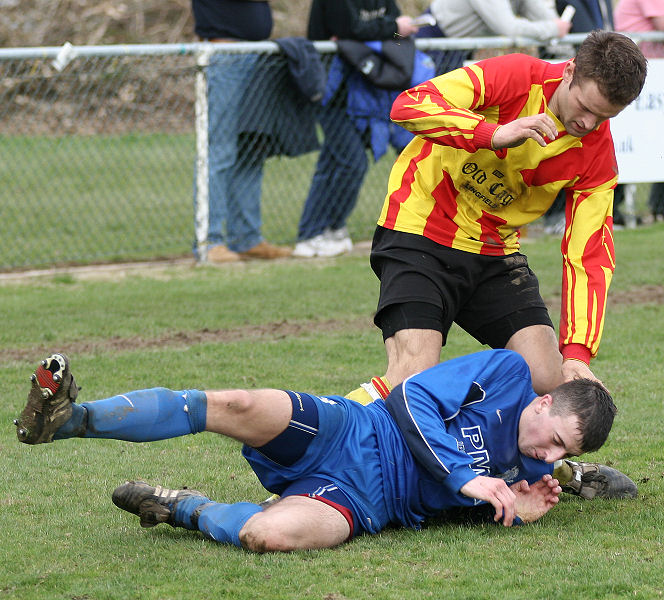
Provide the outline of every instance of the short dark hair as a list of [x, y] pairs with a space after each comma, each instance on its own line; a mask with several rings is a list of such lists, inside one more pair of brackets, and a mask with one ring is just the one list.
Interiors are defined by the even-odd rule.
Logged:
[[551, 393], [553, 400], [550, 414], [557, 416], [568, 416], [572, 414], [578, 417], [578, 427], [581, 434], [581, 453], [597, 451], [604, 443], [611, 429], [617, 409], [610, 394], [600, 382], [593, 380], [580, 378], [567, 382], [554, 389]]
[[629, 105], [640, 93], [643, 87], [647, 72], [647, 61], [640, 49], [629, 37], [615, 32], [599, 30], [593, 30], [580, 45], [575, 60], [575, 69], [571, 85], [583, 80], [591, 80], [596, 83], [601, 94], [612, 104], [623, 106]]

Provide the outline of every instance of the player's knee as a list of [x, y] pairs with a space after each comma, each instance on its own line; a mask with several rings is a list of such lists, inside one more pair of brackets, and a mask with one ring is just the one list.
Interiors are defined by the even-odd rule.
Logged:
[[287, 552], [296, 549], [295, 545], [288, 535], [285, 535], [275, 523], [268, 523], [269, 519], [261, 514], [257, 514], [244, 525], [239, 534], [239, 538], [241, 543], [244, 548], [251, 551], [260, 553], [273, 552]]
[[549, 393], [564, 382], [561, 371], [551, 369], [547, 370], [541, 369], [536, 371], [531, 372], [532, 377], [533, 389], [538, 395], [543, 395]]
[[208, 396], [208, 403], [211, 404], [213, 403], [226, 412], [237, 414], [248, 413], [255, 407], [256, 401], [254, 397], [249, 391], [243, 390], [227, 390], [229, 391], [215, 392]]

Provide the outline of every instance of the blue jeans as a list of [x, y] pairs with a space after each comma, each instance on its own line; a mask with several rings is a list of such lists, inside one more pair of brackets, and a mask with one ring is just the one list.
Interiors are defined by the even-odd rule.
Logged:
[[[224, 244], [234, 251], [241, 252], [248, 250], [262, 241], [260, 200], [265, 154], [255, 147], [250, 136], [239, 134], [240, 121], [239, 114], [247, 97], [247, 91], [258, 56], [250, 54], [218, 54], [212, 56], [208, 70], [208, 107], [209, 217], [207, 241], [209, 246]], [[196, 178], [194, 178], [194, 199], [196, 196]]]
[[363, 136], [357, 129], [346, 112], [346, 96], [341, 94], [342, 103], [333, 102], [320, 109], [319, 120], [325, 136], [307, 198], [305, 202], [298, 229], [298, 240], [307, 240], [320, 234], [327, 228], [335, 230], [344, 227], [349, 216], [356, 205], [361, 187], [368, 168], [368, 163]]

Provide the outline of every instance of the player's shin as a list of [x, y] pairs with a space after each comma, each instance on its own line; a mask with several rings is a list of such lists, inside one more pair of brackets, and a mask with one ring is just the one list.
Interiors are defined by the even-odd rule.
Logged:
[[174, 391], [163, 388], [155, 388], [145, 390], [135, 391], [93, 402], [73, 406], [72, 418], [68, 421], [55, 433], [54, 440], [77, 436], [82, 437], [114, 439], [137, 442], [156, 441], [204, 431], [207, 408], [207, 401], [204, 392], [196, 390]]
[[[198, 529], [206, 536], [218, 542], [230, 544], [241, 547], [239, 533], [247, 521], [255, 514], [264, 510], [261, 506], [251, 503], [244, 502], [232, 504], [213, 503], [199, 507], [198, 514], [194, 515]], [[179, 516], [181, 510], [186, 511], [186, 501], [178, 504], [176, 511], [176, 522], [186, 516], [184, 512]]]

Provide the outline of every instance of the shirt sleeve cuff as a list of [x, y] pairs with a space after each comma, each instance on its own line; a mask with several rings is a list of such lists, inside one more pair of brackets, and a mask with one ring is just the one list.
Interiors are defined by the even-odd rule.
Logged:
[[481, 148], [492, 149], [492, 138], [494, 133], [499, 126], [500, 125], [488, 123], [485, 121], [481, 121], [474, 129], [474, 143], [477, 148]]
[[563, 360], [570, 360], [568, 359], [577, 360], [583, 362], [588, 365], [589, 365], [591, 357], [591, 351], [586, 347], [580, 344], [575, 343], [567, 345], [562, 348], [562, 352]]
[[453, 470], [445, 479], [445, 483], [447, 487], [455, 492], [460, 492], [460, 488], [473, 479], [478, 476], [470, 467], [464, 467]]

